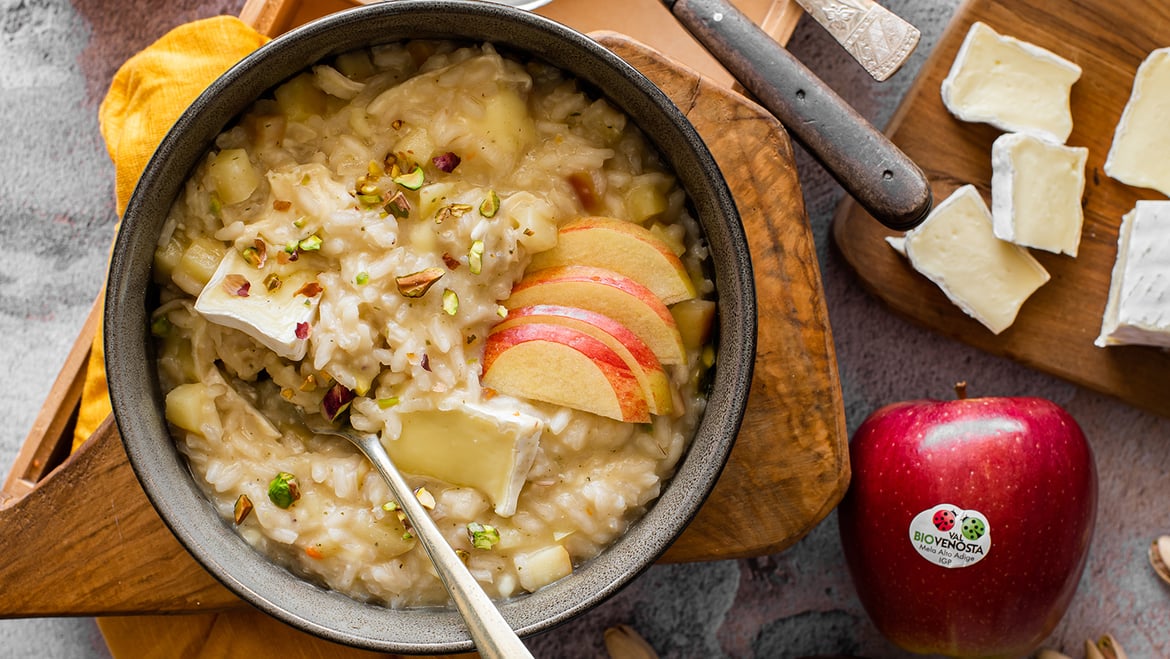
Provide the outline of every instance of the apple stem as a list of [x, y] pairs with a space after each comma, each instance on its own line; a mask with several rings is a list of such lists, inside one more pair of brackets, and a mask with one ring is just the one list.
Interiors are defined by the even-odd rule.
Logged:
[[954, 389], [957, 397], [960, 400], [965, 400], [967, 397], [967, 381], [959, 381], [954, 385]]

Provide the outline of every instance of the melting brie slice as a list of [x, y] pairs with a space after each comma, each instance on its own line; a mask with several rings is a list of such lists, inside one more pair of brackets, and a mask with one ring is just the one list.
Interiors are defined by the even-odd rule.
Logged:
[[955, 117], [967, 121], [988, 123], [1007, 132], [1029, 132], [1063, 143], [1072, 131], [1072, 119], [1069, 101], [1072, 86], [1081, 76], [1082, 70], [1079, 66], [1045, 49], [1009, 36], [1002, 36], [982, 22], [975, 22], [971, 27], [941, 87], [942, 102]]
[[1077, 255], [1083, 221], [1082, 198], [1085, 180], [1084, 173], [1089, 149], [1082, 147], [1069, 147], [1021, 133], [1008, 133], [996, 139], [992, 147], [992, 211], [994, 231], [997, 237], [1020, 245], [1073, 256]]
[[936, 207], [920, 226], [906, 233], [905, 252], [915, 269], [940, 287], [951, 301], [994, 333], [999, 334], [1013, 323], [1023, 302], [1049, 279], [1049, 274], [1025, 249], [997, 238], [993, 234], [991, 214], [979, 193], [972, 185], [964, 185]]
[[518, 497], [534, 460], [544, 425], [540, 419], [502, 405], [482, 404], [466, 404], [454, 410], [433, 410], [409, 412], [402, 415], [402, 430], [397, 439], [383, 438], [383, 442], [396, 465], [404, 472], [435, 478], [454, 485], [474, 488], [487, 496], [492, 503], [497, 514], [506, 517], [514, 514]]
[[[310, 324], [319, 306], [320, 294], [307, 295], [302, 288], [316, 279], [315, 272], [301, 270], [281, 275], [272, 267], [261, 269], [247, 262], [237, 250], [229, 249], [215, 272], [196, 300], [195, 310], [211, 322], [242, 331], [281, 356], [293, 360], [301, 360], [307, 352], [308, 341], [297, 336], [298, 324]], [[280, 285], [270, 290], [265, 280], [270, 275], [280, 276]], [[240, 281], [239, 276], [247, 282], [246, 291]]]
[[1170, 196], [1170, 132], [1170, 47], [1154, 50], [1138, 68], [1131, 94], [1115, 132], [1112, 144], [1104, 166], [1107, 175], [1129, 185], [1151, 188]]
[[1137, 202], [1135, 208], [1123, 217], [1118, 239], [1118, 249], [1100, 335], [1094, 343], [1098, 346], [1137, 344], [1170, 347], [1170, 201], [1142, 201]]

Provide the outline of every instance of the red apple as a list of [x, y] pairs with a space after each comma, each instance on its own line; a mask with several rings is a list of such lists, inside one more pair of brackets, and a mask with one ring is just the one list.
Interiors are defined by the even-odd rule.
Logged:
[[607, 269], [588, 266], [557, 266], [531, 272], [515, 285], [508, 299], [503, 302], [508, 309], [537, 305], [554, 305], [586, 309], [609, 317], [628, 327], [648, 346], [663, 365], [685, 363], [686, 355], [679, 330], [669, 308], [650, 290], [629, 277]]
[[492, 328], [493, 334], [517, 325], [537, 323], [566, 326], [589, 335], [605, 344], [624, 360], [637, 378], [643, 390], [651, 414], [664, 415], [673, 412], [673, 387], [668, 376], [660, 363], [649, 348], [637, 335], [620, 323], [608, 317], [589, 310], [555, 305], [535, 305], [510, 310], [505, 320]]
[[518, 324], [491, 333], [485, 343], [482, 384], [504, 394], [561, 405], [626, 422], [646, 423], [651, 421], [648, 403], [638, 378], [624, 359], [604, 343], [584, 332], [570, 327], [543, 323]]
[[1075, 420], [1055, 403], [1039, 398], [1015, 397], [964, 398], [961, 386], [959, 400], [918, 400], [889, 405], [873, 413], [857, 430], [849, 447], [853, 474], [850, 488], [839, 508], [840, 533], [847, 562], [861, 602], [878, 629], [894, 643], [909, 651], [967, 657], [1017, 657], [1029, 654], [1052, 631], [1068, 607], [1084, 567], [1094, 527], [1097, 497], [1097, 476], [1092, 452]]
[[664, 241], [649, 230], [635, 223], [606, 217], [586, 217], [568, 223], [559, 227], [557, 244], [554, 248], [535, 254], [529, 268], [533, 271], [551, 267], [571, 265], [585, 265], [608, 269], [631, 278], [648, 288], [668, 306], [695, 297], [696, 291], [688, 273], [679, 258]]

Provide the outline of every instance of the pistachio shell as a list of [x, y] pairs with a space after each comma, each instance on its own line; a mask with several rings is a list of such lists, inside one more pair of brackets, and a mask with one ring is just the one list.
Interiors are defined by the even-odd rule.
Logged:
[[1170, 536], [1165, 535], [1158, 538], [1151, 543], [1149, 550], [1149, 560], [1156, 574], [1165, 582], [1170, 584]]
[[627, 625], [622, 624], [609, 628], [604, 632], [604, 640], [607, 651], [611, 659], [658, 659], [658, 654], [633, 628]]
[[1096, 644], [1101, 653], [1105, 659], [1128, 659], [1124, 650], [1114, 637], [1110, 634], [1106, 634], [1099, 638]]

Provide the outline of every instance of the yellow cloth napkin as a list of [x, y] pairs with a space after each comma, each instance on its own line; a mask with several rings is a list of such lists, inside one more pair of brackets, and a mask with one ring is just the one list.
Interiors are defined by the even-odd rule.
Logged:
[[[189, 23], [176, 28], [130, 59], [115, 74], [109, 92], [99, 108], [100, 130], [115, 168], [116, 206], [119, 217], [123, 214], [136, 184], [150, 158], [166, 133], [181, 114], [215, 79], [244, 57], [269, 40], [236, 17], [220, 16]], [[73, 445], [74, 450], [90, 436], [111, 412], [106, 383], [100, 327], [89, 360]]]

